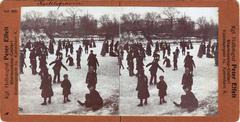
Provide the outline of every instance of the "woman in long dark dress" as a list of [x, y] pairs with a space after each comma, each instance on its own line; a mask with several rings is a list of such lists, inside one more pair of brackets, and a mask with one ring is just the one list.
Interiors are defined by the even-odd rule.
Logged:
[[101, 53], [99, 53], [103, 56], [105, 56], [107, 52], [106, 48], [107, 46], [107, 42], [105, 40], [102, 45]]
[[150, 96], [148, 89], [148, 79], [146, 75], [144, 74], [144, 70], [142, 70], [142, 71], [138, 73], [138, 81], [136, 90], [138, 91], [138, 99], [140, 99], [140, 104], [138, 104], [139, 108], [141, 106], [143, 106], [143, 99], [145, 100], [144, 103], [145, 105], [149, 104], [147, 102], [147, 98], [151, 97]]
[[51, 85], [52, 78], [50, 74], [49, 75], [47, 68], [45, 71], [44, 69], [43, 75], [44, 73], [44, 77], [42, 77], [42, 80], [40, 88], [42, 90], [41, 95], [44, 99], [44, 102], [40, 105], [47, 105], [47, 97], [48, 99], [48, 103], [51, 104], [51, 97], [53, 96], [52, 83]]

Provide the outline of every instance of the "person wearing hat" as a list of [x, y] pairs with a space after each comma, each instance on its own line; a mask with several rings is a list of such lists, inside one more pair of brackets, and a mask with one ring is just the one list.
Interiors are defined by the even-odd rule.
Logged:
[[47, 105], [47, 97], [48, 99], [48, 103], [51, 104], [51, 98], [53, 95], [52, 85], [51, 81], [52, 83], [52, 78], [50, 74], [48, 73], [48, 69], [45, 69], [43, 73], [42, 81], [40, 87], [41, 91], [42, 89], [41, 95], [44, 99], [44, 102], [40, 105]]
[[89, 55], [87, 61], [88, 59], [88, 67], [92, 66], [93, 67], [95, 72], [96, 72], [97, 68], [97, 66], [99, 66], [98, 60], [97, 59], [96, 54], [93, 54], [93, 50], [91, 50], [91, 53]]
[[160, 98], [160, 104], [166, 103], [165, 99], [163, 98], [167, 95], [166, 91], [167, 89], [167, 85], [165, 81], [164, 80], [164, 76], [160, 76], [159, 78], [160, 80], [157, 84], [157, 89], [159, 89], [159, 93], [158, 94]]
[[99, 110], [103, 105], [103, 100], [98, 91], [92, 86], [90, 87], [88, 87], [90, 93], [86, 94], [85, 97], [85, 101], [83, 104], [81, 101], [77, 100], [77, 102], [82, 106], [86, 106], [84, 107], [90, 108], [94, 111]]
[[191, 74], [193, 74], [193, 67], [196, 68], [195, 63], [193, 59], [193, 57], [192, 55], [191, 57], [189, 52], [187, 52], [187, 56], [185, 57], [184, 62], [184, 64], [185, 62], [184, 67], [189, 69]]
[[185, 72], [183, 75], [182, 79], [182, 83], [183, 87], [186, 87], [190, 89], [188, 90], [192, 90], [193, 81], [192, 74], [190, 72], [189, 68], [187, 68], [186, 67]]
[[57, 82], [60, 83], [60, 74], [61, 68], [62, 66], [65, 70], [69, 71], [68, 70], [64, 64], [63, 66], [62, 59], [61, 57], [60, 59], [58, 59], [50, 63], [49, 65], [56, 64], [53, 66], [54, 76], [53, 83], [56, 83], [56, 79], [57, 77]]
[[188, 87], [184, 86], [183, 89], [185, 93], [186, 94], [181, 96], [181, 100], [180, 104], [179, 104], [174, 101], [173, 103], [176, 105], [174, 106], [180, 107], [186, 109], [190, 112], [191, 112], [198, 108], [198, 100]]
[[64, 79], [61, 84], [61, 86], [63, 89], [63, 94], [64, 98], [63, 103], [70, 102], [69, 98], [68, 97], [69, 94], [71, 94], [71, 89], [70, 91], [71, 87], [71, 83], [68, 78], [68, 76], [69, 75], [65, 74], [63, 75]]
[[96, 88], [97, 80], [97, 75], [95, 71], [94, 73], [94, 68], [95, 67], [91, 66], [90, 65], [89, 70], [87, 74], [86, 79], [87, 87], [90, 88], [88, 87], [93, 87], [95, 89]]
[[176, 47], [175, 52], [175, 53], [177, 56], [178, 59], [179, 55], [180, 51], [178, 47]]
[[138, 99], [140, 99], [140, 103], [136, 106], [142, 107], [140, 106], [143, 106], [143, 100], [145, 100], [144, 103], [145, 105], [149, 104], [147, 102], [147, 100], [150, 96], [148, 89], [148, 79], [146, 75], [144, 74], [144, 70], [140, 70], [142, 71], [139, 71], [138, 76], [138, 81], [136, 90], [138, 91]]
[[150, 69], [149, 70], [151, 75], [150, 84], [151, 86], [153, 83], [152, 81], [154, 80], [154, 84], [157, 84], [157, 75], [156, 75], [158, 68], [164, 72], [164, 71], [160, 66], [158, 63], [158, 60], [154, 59], [153, 62], [150, 63], [145, 66], [147, 67], [151, 65]]
[[177, 51], [173, 52], [173, 61], [174, 69], [172, 70], [178, 70], [177, 61], [178, 63], [178, 56], [176, 52]]

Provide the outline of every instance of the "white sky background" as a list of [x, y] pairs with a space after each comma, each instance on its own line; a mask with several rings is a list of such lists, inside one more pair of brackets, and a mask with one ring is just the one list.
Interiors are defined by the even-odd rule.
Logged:
[[[80, 14], [78, 15], [80, 16], [88, 13], [94, 16], [94, 18], [99, 19], [102, 15], [107, 14], [108, 14], [111, 16], [119, 17], [123, 14], [126, 14], [131, 12], [136, 13], [141, 15], [141, 17], [144, 17], [145, 13], [150, 12], [155, 12], [160, 13], [162, 18], [164, 18], [166, 17], [162, 14], [161, 14], [164, 7], [99, 7], [93, 6], [95, 7], [73, 7], [71, 8], [76, 8], [81, 10]], [[180, 12], [179, 15], [180, 16], [184, 15], [188, 16], [194, 21], [195, 21], [200, 17], [206, 17], [206, 18], [209, 22], [211, 19], [216, 23], [218, 23], [218, 8], [216, 7], [173, 7], [175, 8]], [[63, 16], [68, 16], [66, 9], [70, 7], [59, 7], [61, 8], [55, 7], [22, 7], [21, 10], [23, 16], [26, 12], [35, 11], [37, 11], [42, 13], [42, 16], [47, 16], [48, 12], [53, 10], [57, 10], [63, 13], [65, 15]]]

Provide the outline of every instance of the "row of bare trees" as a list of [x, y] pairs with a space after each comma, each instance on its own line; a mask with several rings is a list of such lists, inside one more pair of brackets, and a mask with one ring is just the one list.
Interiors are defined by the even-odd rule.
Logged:
[[[42, 13], [35, 11], [28, 12], [23, 15], [21, 26], [21, 30], [27, 30], [32, 29], [37, 32], [41, 29], [50, 34], [59, 33], [59, 34], [73, 37], [78, 36], [98, 34], [99, 35], [105, 35], [111, 38], [119, 35], [119, 32], [130, 32], [135, 33], [142, 32], [144, 36], [158, 35], [178, 38], [196, 36], [203, 38], [213, 38], [217, 37], [218, 25], [212, 21], [208, 22], [206, 17], [200, 17], [196, 22], [192, 21], [190, 17], [186, 16], [186, 15], [179, 17], [179, 12], [174, 8], [167, 8], [160, 12], [150, 12], [146, 13], [143, 18], [140, 14], [134, 13], [123, 14], [120, 18], [112, 17], [107, 14], [103, 15], [97, 20], [93, 15], [89, 14], [82, 14], [82, 10], [78, 9], [70, 8], [66, 10], [66, 15], [58, 11], [49, 11], [48, 15], [43, 18]], [[164, 18], [161, 16], [165, 16]]]

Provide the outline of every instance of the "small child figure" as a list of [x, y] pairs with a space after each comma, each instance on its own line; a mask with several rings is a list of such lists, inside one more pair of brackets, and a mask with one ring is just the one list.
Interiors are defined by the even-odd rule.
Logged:
[[166, 92], [167, 88], [167, 85], [164, 80], [164, 76], [160, 76], [160, 78], [159, 76], [160, 80], [157, 84], [157, 89], [159, 89], [159, 90], [160, 104], [165, 103], [167, 102], [164, 100], [164, 96], [168, 95], [167, 94]]
[[68, 97], [69, 94], [71, 94], [70, 87], [71, 89], [71, 84], [69, 80], [68, 79], [68, 75], [66, 74], [64, 74], [63, 78], [64, 76], [64, 79], [61, 84], [62, 89], [63, 87], [63, 91], [64, 101], [62, 102], [67, 103], [65, 102], [70, 102], [70, 101]]
[[74, 66], [73, 58], [69, 55], [68, 56], [68, 57], [66, 61], [67, 64], [69, 61], [69, 66]]

